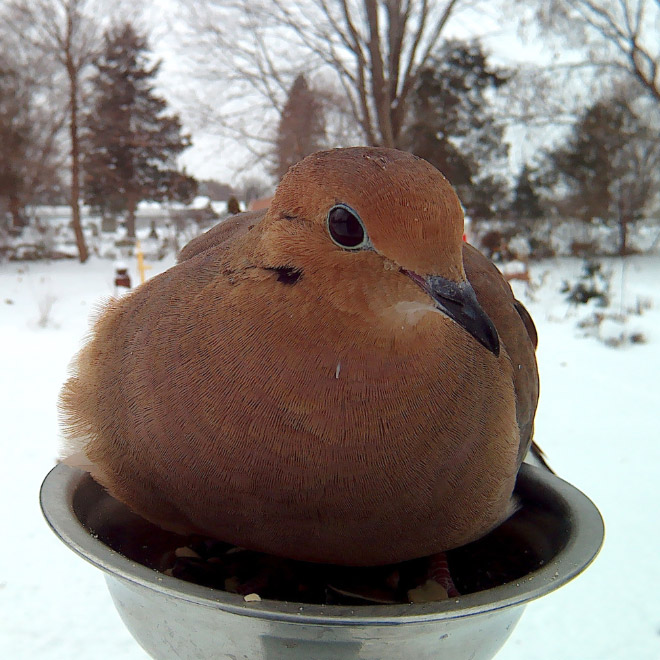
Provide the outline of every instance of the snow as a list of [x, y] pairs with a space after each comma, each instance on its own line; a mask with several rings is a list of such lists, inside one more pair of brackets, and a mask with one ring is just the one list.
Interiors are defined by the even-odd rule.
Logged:
[[[619, 259], [604, 260], [612, 273], [611, 313], [616, 314], [637, 307], [642, 315], [627, 313], [627, 325], [645, 337], [645, 343], [624, 342], [616, 348], [603, 343], [621, 323], [608, 317], [599, 334], [577, 327], [583, 311], [569, 305], [559, 291], [564, 280], [574, 282], [583, 265], [579, 259], [563, 258], [530, 265], [531, 282], [513, 281], [514, 287], [535, 318], [541, 340], [538, 351], [542, 388], [535, 435], [557, 473], [592, 497], [604, 516], [608, 535], [601, 554], [585, 574], [557, 592], [531, 604], [497, 660], [613, 660], [623, 659], [650, 660], [660, 657], [660, 563], [657, 557], [660, 447], [658, 428], [658, 378], [660, 367], [660, 254], [629, 257], [623, 272]], [[99, 571], [78, 558], [55, 537], [41, 517], [38, 502], [39, 484], [54, 462], [58, 449], [56, 399], [70, 360], [86, 334], [90, 316], [113, 291], [114, 263], [93, 257], [85, 266], [74, 262], [0, 263], [0, 342], [4, 359], [0, 387], [3, 451], [0, 486], [4, 542], [0, 546], [0, 657], [45, 660], [104, 657], [137, 660], [147, 657], [125, 629], [115, 611]], [[152, 263], [151, 277], [173, 264], [172, 257]], [[132, 281], [139, 282], [135, 259], [127, 260]]]
[[614, 290], [613, 301], [617, 308], [633, 305], [637, 296], [653, 299], [653, 307], [638, 317], [631, 317], [648, 342], [612, 348], [593, 337], [583, 337], [575, 325], [576, 310], [569, 310], [556, 293], [562, 280], [573, 280], [581, 268], [580, 260], [564, 260], [533, 267], [533, 278], [546, 274], [544, 285], [530, 301], [517, 281], [513, 284], [537, 323], [540, 340], [538, 355], [541, 378], [541, 396], [535, 435], [556, 472], [588, 495], [598, 506], [606, 523], [605, 545], [592, 567], [565, 588], [529, 605], [517, 629], [498, 656], [498, 660], [543, 659], [610, 660], [628, 658], [650, 660], [660, 657], [660, 609], [658, 603], [660, 572], [656, 544], [660, 537], [657, 513], [660, 491], [657, 469], [660, 464], [658, 421], [660, 357], [660, 259], [657, 255], [630, 258], [622, 279], [620, 260], [610, 259], [608, 265], [619, 277], [613, 277], [613, 285], [625, 282], [625, 292]]

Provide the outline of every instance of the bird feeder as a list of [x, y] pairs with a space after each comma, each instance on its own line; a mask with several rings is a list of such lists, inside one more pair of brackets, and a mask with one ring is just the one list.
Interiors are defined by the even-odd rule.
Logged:
[[[574, 487], [545, 470], [524, 464], [519, 474], [515, 492], [522, 506], [513, 522], [509, 521], [480, 541], [485, 549], [483, 562], [497, 560], [498, 553], [533, 555], [536, 568], [507, 583], [439, 602], [389, 605], [316, 605], [270, 600], [247, 601], [241, 596], [174, 578], [141, 564], [140, 549], [150, 542], [157, 543], [162, 531], [143, 520], [136, 528], [137, 517], [115, 500], [86, 473], [61, 463], [48, 474], [41, 489], [41, 507], [51, 528], [68, 547], [104, 572], [107, 584], [120, 617], [139, 644], [154, 658], [248, 658], [252, 660], [385, 660], [405, 658], [420, 660], [485, 660], [493, 657], [506, 641], [530, 601], [551, 593], [582, 572], [597, 555], [604, 537], [604, 525], [595, 504]], [[510, 539], [505, 551], [500, 542], [503, 534]]]

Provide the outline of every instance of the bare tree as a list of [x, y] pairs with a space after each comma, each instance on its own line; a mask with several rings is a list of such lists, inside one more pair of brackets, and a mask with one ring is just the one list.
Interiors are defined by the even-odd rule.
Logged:
[[[261, 139], [273, 143], [273, 109], [280, 115], [293, 79], [302, 72], [313, 83], [315, 76], [323, 76], [326, 83], [332, 82], [334, 99], [343, 94], [344, 107], [360, 130], [360, 141], [373, 145], [400, 147], [412, 89], [439, 43], [450, 19], [462, 8], [475, 5], [479, 0], [306, 0], [294, 3], [284, 0], [180, 0], [186, 5], [190, 36], [184, 41], [187, 55], [195, 48], [197, 72], [203, 71], [206, 95], [214, 81], [221, 81], [225, 91], [219, 112], [212, 112], [207, 118], [223, 127], [226, 135], [241, 140]], [[253, 149], [259, 153], [259, 145], [253, 143]], [[212, 99], [218, 109], [217, 96]]]
[[44, 107], [42, 87], [37, 77], [45, 72], [41, 63], [27, 60], [20, 51], [8, 50], [0, 54], [0, 148], [0, 206], [5, 208], [11, 213], [13, 230], [20, 230], [27, 222], [25, 208], [60, 184], [58, 172], [61, 168], [60, 147], [58, 137], [64, 124], [64, 115]]
[[660, 103], [660, 0], [544, 0], [539, 3], [538, 16], [543, 26], [555, 30], [572, 45], [587, 46], [590, 50], [590, 66], [613, 68], [635, 80], [656, 103]]
[[20, 229], [24, 223], [21, 214], [20, 198], [22, 191], [22, 179], [20, 172], [27, 148], [32, 138], [29, 119], [30, 109], [30, 98], [21, 84], [21, 80], [16, 71], [9, 67], [0, 53], [0, 143], [2, 147], [0, 151], [0, 227], [4, 226], [5, 215], [8, 210], [11, 215], [13, 230]]
[[[62, 186], [59, 173], [62, 169], [62, 145], [61, 134], [66, 121], [64, 106], [57, 84], [57, 70], [53, 62], [23, 42], [20, 36], [4, 20], [6, 9], [0, 10], [0, 96], [0, 123], [3, 133], [0, 159], [5, 181], [3, 200], [12, 215], [14, 227], [19, 227], [29, 220], [25, 208]], [[12, 132], [14, 143], [11, 148]]]
[[72, 225], [76, 238], [80, 261], [85, 262], [89, 255], [82, 230], [80, 210], [80, 154], [79, 117], [81, 97], [81, 83], [87, 66], [92, 62], [96, 52], [98, 29], [89, 6], [89, 0], [10, 0], [5, 10], [5, 19], [10, 28], [17, 34], [22, 42], [41, 53], [42, 57], [55, 59], [66, 76], [71, 171], [70, 202], [72, 214]]

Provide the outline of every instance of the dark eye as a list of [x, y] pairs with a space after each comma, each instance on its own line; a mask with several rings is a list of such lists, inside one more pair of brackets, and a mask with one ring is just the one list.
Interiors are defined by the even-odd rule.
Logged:
[[369, 244], [367, 235], [364, 227], [356, 212], [345, 205], [339, 204], [330, 209], [327, 220], [328, 230], [333, 241], [344, 249], [360, 249], [365, 247]]

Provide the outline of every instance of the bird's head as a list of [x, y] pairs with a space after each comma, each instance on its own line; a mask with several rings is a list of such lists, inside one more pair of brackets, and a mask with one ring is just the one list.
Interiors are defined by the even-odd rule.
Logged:
[[459, 325], [492, 353], [499, 355], [499, 340], [494, 326], [479, 304], [464, 272], [462, 257], [463, 213], [458, 197], [445, 177], [427, 162], [409, 153], [383, 148], [348, 148], [321, 152], [311, 155], [290, 169], [280, 184], [263, 223], [259, 251], [262, 262], [269, 267], [288, 274], [292, 283], [304, 278], [311, 280], [333, 306], [353, 311], [361, 309], [390, 319], [395, 323], [417, 323], [430, 312], [441, 312]]

